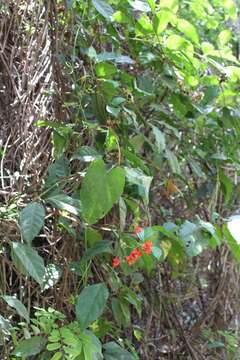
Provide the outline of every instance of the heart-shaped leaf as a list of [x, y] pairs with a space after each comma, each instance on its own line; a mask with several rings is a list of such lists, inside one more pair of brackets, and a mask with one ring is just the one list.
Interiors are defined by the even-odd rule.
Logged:
[[100, 219], [104, 217], [110, 210], [114, 204], [118, 201], [123, 192], [125, 183], [125, 173], [123, 169], [119, 167], [114, 168], [107, 172], [103, 160], [96, 160], [91, 164], [83, 181], [82, 188], [81, 187], [80, 197], [82, 205], [82, 213], [85, 220], [90, 224], [94, 224]]

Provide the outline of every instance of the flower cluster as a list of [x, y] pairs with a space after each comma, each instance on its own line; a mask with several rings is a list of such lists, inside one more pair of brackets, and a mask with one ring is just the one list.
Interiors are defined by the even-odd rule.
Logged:
[[[134, 248], [129, 255], [125, 257], [125, 260], [129, 266], [133, 265], [142, 255], [143, 251], [146, 254], [151, 254], [152, 252], [153, 242], [151, 241], [145, 241], [141, 246], [141, 250], [138, 248]], [[112, 261], [112, 267], [115, 268], [119, 266], [123, 261], [119, 257], [115, 257]]]
[[136, 262], [138, 258], [142, 256], [142, 252], [137, 248], [136, 248], [132, 250], [129, 256], [126, 257], [126, 260], [128, 264], [129, 265], [131, 266], [132, 265]]

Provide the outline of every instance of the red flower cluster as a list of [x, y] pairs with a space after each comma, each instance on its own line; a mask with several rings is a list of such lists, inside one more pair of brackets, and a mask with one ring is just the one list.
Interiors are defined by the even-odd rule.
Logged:
[[136, 248], [133, 250], [132, 251], [129, 256], [126, 257], [126, 260], [128, 264], [129, 265], [131, 266], [132, 265], [136, 262], [138, 258], [142, 256], [142, 255], [141, 251], [137, 248]]
[[135, 234], [137, 234], [143, 231], [143, 228], [139, 226], [137, 226], [136, 228], [135, 226], [134, 233]]
[[141, 245], [143, 246], [141, 246], [143, 251], [147, 254], [151, 254], [152, 253], [152, 249], [153, 245], [152, 241], [146, 241], [146, 242]]
[[115, 268], [119, 266], [121, 262], [121, 260], [117, 257], [116, 257], [112, 259], [112, 267]]
[[[136, 248], [132, 250], [129, 256], [126, 256], [125, 260], [126, 260], [129, 266], [133, 265], [142, 255], [142, 253], [140, 249]], [[141, 247], [142, 251], [146, 254], [151, 254], [152, 252], [153, 242], [151, 241], [147, 241], [141, 245]], [[112, 261], [112, 267], [115, 268], [119, 266], [122, 261], [117, 257], [114, 257]]]

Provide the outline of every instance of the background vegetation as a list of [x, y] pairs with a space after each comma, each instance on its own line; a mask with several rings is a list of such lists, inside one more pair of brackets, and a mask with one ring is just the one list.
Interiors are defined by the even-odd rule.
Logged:
[[232, 0], [120, 0], [10, 1], [0, 3], [0, 135], [0, 218], [1, 232], [0, 255], [0, 345], [1, 359], [86, 360], [183, 359], [239, 359], [239, 298], [240, 218], [239, 212], [240, 130], [239, 3]]

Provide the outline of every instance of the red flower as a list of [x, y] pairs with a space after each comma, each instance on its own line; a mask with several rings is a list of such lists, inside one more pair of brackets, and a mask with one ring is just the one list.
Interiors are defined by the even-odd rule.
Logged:
[[143, 231], [143, 228], [139, 226], [137, 226], [136, 228], [135, 226], [134, 233], [137, 234]]
[[133, 250], [132, 251], [129, 256], [126, 257], [126, 260], [128, 264], [129, 265], [131, 266], [132, 265], [136, 262], [138, 258], [142, 256], [142, 254], [140, 250], [136, 248]]
[[152, 241], [145, 241], [147, 242], [143, 243], [141, 247], [143, 251], [147, 254], [151, 254], [152, 253], [152, 249], [153, 243]]
[[115, 268], [119, 266], [121, 262], [121, 260], [117, 257], [116, 257], [112, 259], [112, 267]]

